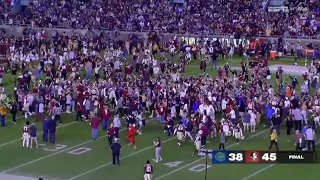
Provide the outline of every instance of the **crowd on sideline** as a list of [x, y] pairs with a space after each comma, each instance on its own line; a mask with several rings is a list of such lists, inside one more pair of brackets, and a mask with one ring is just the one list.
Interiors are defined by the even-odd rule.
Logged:
[[252, 1], [250, 0], [226, 0], [208, 1], [186, 0], [184, 4], [176, 4], [166, 0], [157, 0], [129, 1], [121, 0], [117, 1], [85, 0], [75, 1], [77, 0], [67, 1], [63, 0], [57, 1], [30, 0], [30, 4], [23, 8], [22, 12], [15, 12], [10, 1], [1, 1], [1, 20], [11, 25], [23, 25], [27, 24], [33, 27], [56, 27], [77, 28], [102, 29], [124, 31], [156, 31], [182, 34], [187, 33], [196, 34], [200, 33], [209, 34], [231, 34], [237, 36], [247, 35], [248, 36], [256, 35], [277, 36], [316, 36], [319, 31], [319, 11], [316, 6], [318, 1], [307, 1], [309, 10], [308, 12], [302, 15], [297, 9], [299, 2], [291, 0], [289, 6], [289, 12], [267, 12], [265, 5], [265, 1], [261, 0]]

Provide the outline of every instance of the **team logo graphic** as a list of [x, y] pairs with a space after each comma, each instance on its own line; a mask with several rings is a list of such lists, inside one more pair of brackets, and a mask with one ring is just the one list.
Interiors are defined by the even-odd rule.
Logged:
[[297, 13], [301, 16], [304, 16], [308, 14], [309, 13], [309, 9], [308, 5], [304, 2], [301, 2], [297, 5], [296, 9]]
[[219, 152], [213, 157], [218, 161], [225, 161], [226, 158], [226, 154], [223, 152]]
[[250, 155], [251, 160], [254, 161], [258, 161], [259, 159], [259, 154], [256, 152], [252, 152]]

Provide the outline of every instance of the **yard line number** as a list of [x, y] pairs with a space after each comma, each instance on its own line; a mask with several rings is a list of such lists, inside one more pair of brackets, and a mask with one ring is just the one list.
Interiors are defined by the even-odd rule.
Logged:
[[[207, 169], [212, 167], [209, 165], [202, 164], [198, 164], [188, 169], [189, 171], [196, 172], [203, 172], [207, 167]], [[167, 162], [163, 164], [169, 168], [172, 168], [177, 167], [183, 163], [183, 161], [176, 161], [172, 162]]]
[[[54, 152], [64, 149], [68, 147], [67, 145], [60, 144], [56, 144], [54, 147], [46, 148], [46, 144], [39, 144], [40, 147], [44, 147], [43, 150], [48, 151]], [[92, 150], [91, 148], [81, 147], [78, 148], [67, 152], [68, 154], [79, 155], [86, 153]]]

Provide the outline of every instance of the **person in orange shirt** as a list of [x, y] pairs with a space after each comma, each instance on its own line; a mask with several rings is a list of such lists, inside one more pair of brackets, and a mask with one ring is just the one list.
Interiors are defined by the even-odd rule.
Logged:
[[2, 105], [0, 108], [1, 123], [1, 127], [5, 127], [6, 125], [6, 119], [5, 119], [7, 112], [6, 106]]
[[290, 85], [288, 85], [286, 91], [286, 98], [287, 96], [289, 100], [290, 99], [292, 95], [292, 90]]
[[134, 124], [132, 124], [129, 128], [127, 139], [129, 143], [129, 147], [130, 146], [133, 144], [135, 150], [136, 146], [136, 143], [135, 136], [137, 132], [136, 125]]

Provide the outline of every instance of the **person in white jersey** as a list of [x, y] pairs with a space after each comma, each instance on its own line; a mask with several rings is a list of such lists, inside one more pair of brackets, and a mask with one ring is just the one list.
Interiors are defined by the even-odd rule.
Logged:
[[30, 137], [30, 123], [28, 120], [25, 125], [23, 127], [23, 133], [22, 137], [23, 143], [22, 142], [23, 147], [29, 147]]

